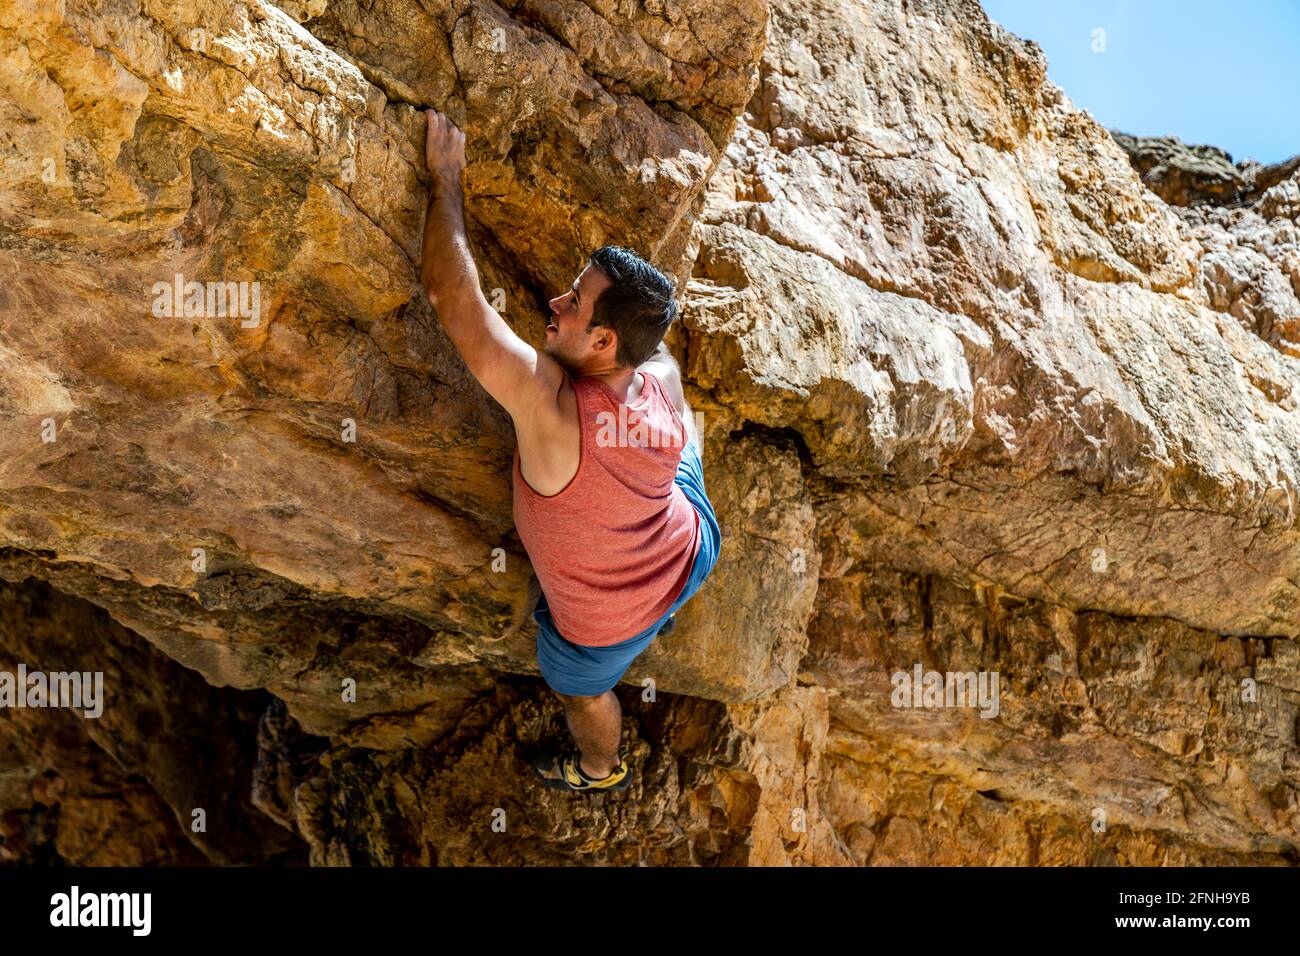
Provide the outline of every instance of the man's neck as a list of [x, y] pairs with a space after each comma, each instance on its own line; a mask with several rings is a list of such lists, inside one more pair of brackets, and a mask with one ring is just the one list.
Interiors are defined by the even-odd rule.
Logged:
[[636, 400], [640, 392], [635, 369], [615, 368], [598, 371], [584, 372], [582, 377], [595, 377], [603, 381], [611, 388], [625, 405]]

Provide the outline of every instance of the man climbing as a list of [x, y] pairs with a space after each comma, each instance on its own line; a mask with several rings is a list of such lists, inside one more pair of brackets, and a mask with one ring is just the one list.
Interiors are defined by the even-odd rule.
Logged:
[[513, 463], [513, 509], [517, 529], [534, 567], [540, 593], [532, 616], [538, 625], [537, 656], [543, 677], [561, 701], [576, 746], [540, 754], [531, 760], [535, 774], [549, 787], [583, 791], [624, 790], [633, 776], [621, 745], [621, 705], [613, 689], [635, 657], [675, 623], [674, 613], [697, 591], [717, 563], [721, 533], [704, 487], [699, 437], [684, 397], [678, 367], [661, 341], [676, 315], [672, 284], [661, 272], [629, 250], [607, 245], [595, 251], [568, 291], [550, 301], [551, 318], [541, 352], [519, 338], [483, 296], [465, 232], [460, 174], [464, 166], [464, 134], [441, 113], [427, 109], [426, 164], [433, 181], [423, 236], [421, 279], [441, 323], [476, 380], [513, 418], [518, 450]]

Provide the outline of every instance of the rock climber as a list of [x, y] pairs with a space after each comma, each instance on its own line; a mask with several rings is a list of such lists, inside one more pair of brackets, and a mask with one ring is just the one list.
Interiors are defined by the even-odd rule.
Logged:
[[717, 562], [722, 535], [704, 486], [700, 436], [683, 393], [679, 369], [662, 340], [678, 313], [670, 280], [633, 251], [610, 245], [595, 250], [568, 290], [549, 301], [550, 316], [540, 351], [519, 338], [483, 295], [465, 231], [461, 174], [465, 164], [465, 134], [437, 110], [426, 110], [426, 162], [432, 183], [423, 236], [421, 279], [441, 324], [477, 381], [511, 415], [518, 443], [512, 466], [514, 521], [537, 578], [536, 649], [541, 675], [562, 703], [573, 742], [532, 756], [531, 768], [547, 787], [580, 791], [619, 791], [632, 784], [632, 770], [622, 745], [621, 705], [612, 688], [657, 635], [673, 629], [677, 610], [697, 592]]

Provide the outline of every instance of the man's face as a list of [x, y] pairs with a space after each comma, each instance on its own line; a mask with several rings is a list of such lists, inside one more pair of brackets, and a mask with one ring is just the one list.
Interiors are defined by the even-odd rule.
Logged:
[[569, 290], [548, 302], [551, 310], [550, 323], [546, 329], [543, 350], [571, 373], [582, 374], [601, 364], [612, 363], [616, 349], [616, 337], [611, 329], [601, 326], [590, 332], [586, 331], [591, 319], [594, 303], [603, 290], [610, 285], [608, 278], [598, 269], [588, 263]]

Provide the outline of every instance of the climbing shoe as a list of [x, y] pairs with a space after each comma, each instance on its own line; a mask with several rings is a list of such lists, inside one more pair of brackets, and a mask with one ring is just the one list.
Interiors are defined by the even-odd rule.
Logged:
[[661, 636], [666, 635], [672, 632], [676, 625], [676, 612], [666, 620], [655, 636]]
[[538, 754], [530, 760], [534, 773], [547, 788], [589, 792], [621, 791], [627, 789], [632, 781], [632, 769], [621, 751], [618, 756], [618, 762], [610, 774], [602, 779], [591, 779], [580, 768], [580, 755], [577, 750], [559, 751], [552, 750]]

